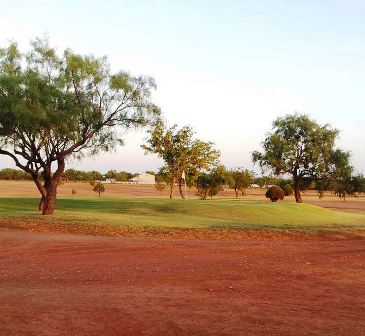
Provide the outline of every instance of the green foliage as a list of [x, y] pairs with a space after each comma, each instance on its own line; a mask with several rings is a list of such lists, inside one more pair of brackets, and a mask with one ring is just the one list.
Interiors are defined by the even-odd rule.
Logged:
[[236, 199], [238, 196], [238, 192], [241, 191], [243, 195], [244, 193], [245, 195], [245, 189], [247, 189], [254, 181], [254, 173], [248, 170], [249, 169], [237, 168], [239, 169], [230, 170], [227, 174], [227, 179], [226, 181], [229, 187], [229, 188], [234, 190], [236, 195]]
[[275, 186], [271, 186], [267, 191], [266, 190], [265, 197], [270, 199], [273, 202], [275, 202], [279, 200], [283, 200], [284, 198], [284, 192], [279, 186], [273, 185]]
[[292, 185], [287, 184], [281, 189], [284, 191], [284, 195], [286, 196], [290, 196], [293, 195], [294, 192], [292, 187], [290, 186]]
[[208, 196], [212, 197], [218, 194], [218, 192], [223, 190], [223, 187], [226, 182], [227, 176], [227, 172], [224, 166], [218, 166], [209, 173], [201, 173], [197, 178], [196, 183], [197, 191], [197, 195], [201, 200], [205, 200]]
[[295, 194], [297, 202], [301, 202], [300, 191], [300, 183], [306, 179], [310, 181], [317, 179], [330, 174], [333, 169], [336, 159], [334, 153], [335, 140], [339, 132], [328, 125], [320, 125], [305, 115], [294, 114], [276, 119], [273, 123], [273, 130], [268, 135], [263, 143], [263, 152], [254, 151], [252, 156], [254, 162], [258, 162], [262, 169], [269, 169], [276, 175], [289, 174], [293, 177]]
[[113, 184], [116, 180], [116, 176], [117, 174], [116, 170], [110, 170], [104, 175], [105, 179], [110, 180]]
[[197, 139], [193, 139], [194, 133], [190, 127], [185, 126], [179, 130], [176, 125], [168, 128], [162, 120], [158, 120], [149, 131], [149, 137], [146, 144], [141, 147], [147, 152], [156, 154], [163, 159], [165, 164], [163, 168], [169, 182], [171, 188], [170, 195], [172, 199], [173, 186], [178, 181], [181, 187], [181, 177], [183, 172], [185, 172], [188, 184], [192, 184], [201, 170], [207, 170], [213, 165], [217, 163], [220, 153], [213, 148], [213, 143], [209, 142], [204, 142]]
[[155, 185], [154, 185], [156, 190], [159, 191], [161, 197], [161, 192], [166, 189], [167, 185], [166, 184], [163, 180], [156, 179]]
[[354, 192], [354, 188], [353, 184], [352, 175], [353, 167], [349, 163], [349, 153], [341, 151], [336, 151], [334, 154], [334, 171], [331, 176], [333, 188], [335, 193], [341, 198], [345, 200], [346, 196], [352, 195]]
[[17, 169], [7, 168], [5, 168], [0, 170], [0, 180], [31, 180], [32, 178], [33, 177], [29, 174], [21, 170]]
[[98, 194], [100, 198], [101, 193], [105, 192], [105, 187], [103, 183], [99, 181], [97, 182], [95, 182], [93, 186], [93, 191], [98, 193]]
[[267, 176], [263, 175], [263, 176], [255, 178], [254, 179], [254, 183], [260, 186], [260, 188], [268, 188], [269, 186], [277, 183], [277, 179], [271, 176]]
[[365, 177], [361, 174], [354, 176], [352, 178], [353, 191], [356, 193], [365, 193]]
[[103, 176], [100, 172], [96, 171], [82, 171], [74, 169], [67, 169], [63, 174], [63, 179], [66, 181], [75, 181], [73, 182], [80, 181], [86, 181], [88, 182], [98, 180], [104, 180]]

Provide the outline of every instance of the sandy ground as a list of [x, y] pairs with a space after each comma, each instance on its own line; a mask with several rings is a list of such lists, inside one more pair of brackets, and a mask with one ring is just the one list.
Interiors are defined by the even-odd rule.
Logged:
[[329, 335], [364, 336], [365, 324], [365, 240], [343, 240], [263, 241], [255, 239], [247, 239], [239, 241], [216, 241], [99, 237], [80, 235], [40, 233], [2, 228], [0, 234], [0, 335], [89, 335], [292, 335]]

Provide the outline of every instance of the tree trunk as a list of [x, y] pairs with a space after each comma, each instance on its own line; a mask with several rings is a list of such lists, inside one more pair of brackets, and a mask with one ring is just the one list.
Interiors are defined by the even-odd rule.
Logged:
[[56, 201], [57, 193], [57, 188], [62, 179], [62, 175], [64, 171], [65, 167], [64, 158], [60, 157], [57, 161], [58, 167], [54, 174], [52, 174], [51, 165], [46, 167], [43, 173], [44, 181], [43, 192], [41, 192], [42, 196], [42, 200], [44, 198], [42, 213], [44, 215], [50, 215], [54, 213]]
[[184, 193], [182, 189], [182, 179], [180, 179], [179, 182], [179, 189], [180, 195], [184, 200], [185, 198], [185, 197]]
[[302, 203], [302, 200], [300, 190], [299, 181], [298, 177], [294, 177], [294, 192], [295, 198], [297, 203]]
[[170, 189], [170, 193], [169, 198], [172, 199], [173, 197], [174, 191], [175, 179], [174, 177], [171, 181]]
[[54, 213], [56, 200], [57, 192], [57, 185], [53, 182], [55, 181], [52, 181], [48, 183], [45, 183], [46, 192], [46, 196], [44, 198], [44, 203], [42, 211], [43, 216], [44, 215], [50, 215]]
[[39, 203], [39, 210], [42, 211], [43, 211], [45, 200], [45, 196], [42, 195]]
[[239, 195], [238, 189], [235, 189], [235, 195], [237, 199], [238, 197], [238, 193]]

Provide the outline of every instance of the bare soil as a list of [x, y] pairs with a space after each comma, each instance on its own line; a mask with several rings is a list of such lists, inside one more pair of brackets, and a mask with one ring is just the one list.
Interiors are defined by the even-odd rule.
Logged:
[[336, 335], [364, 336], [365, 324], [365, 239], [344, 239], [340, 240], [284, 239], [263, 240], [249, 237], [238, 241], [211, 240], [111, 237], [32, 232], [10, 228], [0, 228], [0, 335], [68, 335], [259, 335], [281, 336]]

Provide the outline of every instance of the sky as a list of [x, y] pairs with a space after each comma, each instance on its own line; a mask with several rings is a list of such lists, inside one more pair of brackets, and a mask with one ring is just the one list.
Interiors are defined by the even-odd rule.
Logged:
[[[46, 34], [60, 53], [68, 47], [81, 54], [107, 55], [113, 71], [126, 70], [135, 75], [149, 75], [155, 78], [158, 87], [152, 98], [160, 106], [169, 125], [192, 125], [198, 139], [213, 141], [222, 154], [221, 162], [229, 168], [242, 167], [258, 171], [251, 161], [251, 151], [258, 150], [274, 119], [295, 112], [307, 114], [321, 124], [327, 123], [341, 131], [337, 144], [342, 149], [350, 151], [355, 172], [365, 173], [365, 94], [365, 0], [239, 0], [179, 0], [122, 0], [86, 1], [74, 0], [52, 1], [0, 0], [0, 46], [5, 46], [9, 40], [17, 41], [23, 50], [29, 49], [29, 40]], [[106, 172], [111, 169], [139, 172], [158, 169], [164, 163], [154, 154], [145, 155], [140, 146], [146, 140], [146, 133], [142, 130], [125, 134], [125, 147], [118, 147], [115, 151], [68, 162], [68, 167]], [[13, 161], [0, 156], [0, 167], [13, 167]]]

